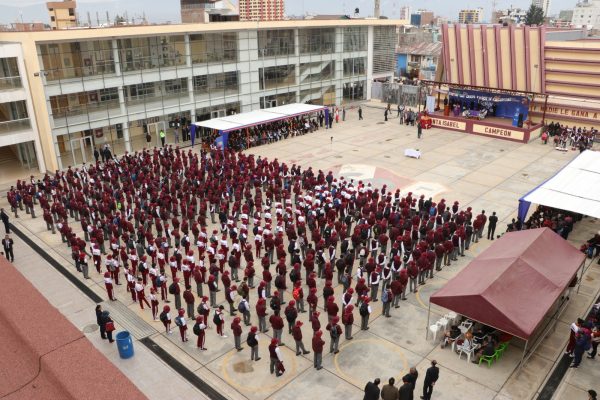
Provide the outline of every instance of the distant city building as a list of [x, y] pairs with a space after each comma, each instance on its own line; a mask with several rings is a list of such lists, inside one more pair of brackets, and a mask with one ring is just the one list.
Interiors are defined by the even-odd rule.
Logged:
[[571, 22], [573, 18], [574, 12], [573, 10], [561, 10], [558, 18], [559, 20]]
[[285, 9], [284, 0], [239, 0], [239, 15], [241, 21], [275, 21], [284, 19], [284, 13]]
[[421, 16], [421, 25], [431, 25], [434, 21], [434, 15], [433, 11], [423, 10], [419, 10], [419, 12]]
[[547, 16], [548, 11], [550, 7], [550, 4], [551, 0], [532, 0], [532, 4], [542, 9], [544, 13], [544, 16]]
[[23, 32], [40, 31], [50, 29], [49, 25], [45, 24], [41, 22], [19, 22], [17, 23], [13, 23], [8, 25], [4, 25], [0, 26], [0, 31], [12, 31]]
[[600, 0], [583, 0], [578, 3], [573, 11], [573, 16], [572, 21], [573, 25], [580, 27], [585, 26], [589, 28], [596, 28], [600, 27]]
[[553, 22], [553, 26], [560, 28], [567, 28], [571, 26], [572, 24], [573, 14], [573, 10], [561, 10], [557, 18], [556, 18], [551, 22]]
[[410, 21], [410, 25], [417, 26], [421, 26], [421, 15], [419, 14], [411, 14]]
[[77, 26], [76, 11], [76, 1], [68, 1], [66, 0], [62, 2], [50, 2], [46, 3], [50, 19], [50, 25], [53, 30], [65, 29], [75, 27]]
[[434, 12], [427, 10], [420, 9], [415, 13], [411, 14], [409, 19], [411, 25], [417, 26], [421, 26], [430, 25], [434, 23]]
[[479, 8], [475, 9], [464, 9], [459, 11], [458, 23], [462, 24], [475, 23], [480, 23], [482, 20], [483, 12], [483, 8]]
[[180, 0], [181, 12], [181, 19], [182, 23], [204, 23], [211, 22], [234, 21], [239, 20], [239, 15], [236, 7], [228, 0]]
[[436, 42], [426, 43], [424, 42], [419, 42], [413, 44], [398, 46], [396, 50], [397, 60], [397, 70], [396, 72], [398, 76], [407, 76], [410, 78], [415, 78], [430, 80], [435, 80], [437, 66], [442, 49], [442, 42]]
[[402, 20], [410, 21], [411, 17], [411, 7], [409, 6], [402, 6], [400, 9], [400, 17], [398, 17]]
[[519, 8], [511, 8], [504, 10], [496, 10], [492, 12], [492, 23], [511, 24], [517, 24], [524, 23], [526, 18], [527, 11]]

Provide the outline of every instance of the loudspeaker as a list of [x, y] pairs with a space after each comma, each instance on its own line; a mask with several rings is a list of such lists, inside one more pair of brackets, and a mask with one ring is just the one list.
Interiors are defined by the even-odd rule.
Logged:
[[517, 126], [521, 128], [523, 127], [523, 113], [520, 113], [518, 118], [518, 122]]

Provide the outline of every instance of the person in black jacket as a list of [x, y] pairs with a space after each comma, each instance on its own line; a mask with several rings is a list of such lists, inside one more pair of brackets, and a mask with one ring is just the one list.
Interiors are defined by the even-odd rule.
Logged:
[[494, 235], [496, 227], [498, 221], [498, 217], [496, 216], [496, 212], [493, 212], [491, 216], [489, 217], [488, 222], [488, 231], [487, 236], [488, 240], [494, 240]]
[[381, 379], [377, 378], [372, 382], [368, 382], [365, 387], [364, 390], [365, 395], [364, 396], [363, 400], [379, 400], [380, 394], [380, 387], [379, 389], [380, 380]]
[[410, 384], [411, 390], [411, 394], [410, 399], [412, 400], [414, 396], [414, 391], [416, 387], [416, 383], [418, 378], [418, 372], [415, 367], [411, 367], [409, 373], [405, 375], [402, 379]]
[[431, 360], [431, 367], [427, 369], [424, 381], [423, 392], [423, 396], [421, 396], [421, 399], [430, 400], [433, 389], [433, 385], [434, 386], [439, 377], [439, 368], [435, 365], [437, 364], [436, 360]]
[[100, 328], [100, 334], [102, 339], [106, 340], [107, 338], [105, 330], [105, 324], [102, 323], [102, 310], [101, 305], [97, 305], [95, 309], [97, 321], [97, 324]]
[[110, 312], [105, 310], [101, 312], [100, 323], [101, 321], [101, 331], [104, 330], [110, 343], [114, 342], [112, 335], [112, 331], [107, 331], [106, 328], [106, 324], [110, 322], [114, 323], [114, 321], [110, 318], [109, 313]]
[[398, 399], [401, 400], [413, 400], [413, 388], [411, 384], [406, 377], [403, 377], [403, 384], [399, 389], [399, 394]]

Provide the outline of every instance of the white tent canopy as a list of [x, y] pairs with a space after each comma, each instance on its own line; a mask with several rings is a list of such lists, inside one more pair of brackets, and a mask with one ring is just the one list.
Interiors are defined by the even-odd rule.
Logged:
[[196, 126], [201, 127], [218, 130], [225, 132], [232, 131], [254, 126], [273, 122], [293, 117], [317, 112], [325, 108], [324, 106], [295, 103], [272, 108], [247, 112], [219, 118], [212, 119], [195, 123]]
[[523, 197], [520, 202], [537, 204], [578, 213], [600, 219], [600, 152], [586, 150], [577, 157], [555, 175]]

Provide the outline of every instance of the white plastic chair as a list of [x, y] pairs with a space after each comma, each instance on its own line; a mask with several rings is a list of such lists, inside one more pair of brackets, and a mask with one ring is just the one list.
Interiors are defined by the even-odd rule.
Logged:
[[458, 314], [454, 312], [450, 312], [444, 317], [447, 318], [453, 324], [455, 324], [457, 320], [458, 316]]
[[432, 334], [432, 340], [435, 342], [440, 331], [441, 330], [439, 325], [437, 323], [432, 325], [429, 328], [429, 330]]
[[443, 331], [444, 333], [448, 328], [449, 320], [446, 318], [442, 318], [438, 320], [437, 323]]
[[470, 322], [464, 321], [460, 324], [459, 328], [463, 334], [465, 333], [471, 328], [473, 324]]
[[462, 354], [466, 354], [467, 356], [467, 361], [469, 362], [471, 361], [471, 357], [474, 356], [474, 352], [476, 348], [476, 346], [472, 344], [470, 344], [466, 346], [462, 345], [458, 347], [459, 351], [459, 359], [461, 359]]

